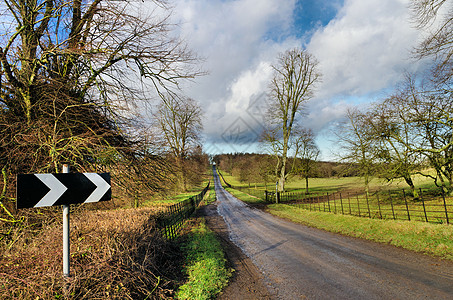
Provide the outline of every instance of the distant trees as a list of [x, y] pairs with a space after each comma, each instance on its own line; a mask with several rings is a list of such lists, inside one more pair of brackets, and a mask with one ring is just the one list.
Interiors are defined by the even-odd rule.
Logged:
[[267, 183], [274, 180], [273, 163], [273, 158], [270, 156], [265, 154], [247, 153], [235, 153], [233, 154], [223, 154], [215, 155], [213, 158], [220, 170], [227, 172], [237, 177], [242, 182], [248, 183], [249, 185], [264, 182], [266, 186]]
[[174, 159], [177, 172], [177, 184], [180, 189], [186, 190], [188, 187], [187, 183], [188, 175], [193, 171], [193, 166], [190, 166], [190, 162], [189, 157], [197, 152], [201, 152], [201, 146], [202, 116], [202, 111], [200, 106], [195, 100], [185, 97], [179, 97], [173, 94], [162, 95], [162, 99], [155, 116], [157, 128], [164, 148], [168, 148], [168, 151]]
[[297, 49], [289, 50], [279, 56], [277, 65], [273, 66], [274, 74], [270, 84], [269, 103], [268, 111], [266, 116], [268, 121], [267, 128], [263, 136], [262, 141], [268, 151], [276, 157], [277, 161], [275, 169], [275, 173], [278, 179], [278, 190], [283, 192], [286, 178], [294, 171], [294, 163], [288, 168], [288, 158], [291, 153], [296, 157], [299, 149], [299, 139], [297, 135], [298, 120], [307, 101], [313, 97], [315, 85], [320, 79], [320, 75], [317, 69], [317, 62], [315, 58], [305, 50]]
[[[213, 160], [217, 165], [218, 169], [222, 172], [226, 172], [231, 174], [245, 183], [247, 183], [251, 186], [257, 183], [264, 183], [267, 189], [275, 190], [275, 166], [276, 158], [268, 154], [246, 153], [232, 153], [228, 154], [219, 154], [214, 156]], [[357, 176], [357, 171], [352, 171], [348, 172], [347, 168], [347, 164], [338, 162], [324, 162], [313, 159], [309, 163], [309, 178], [326, 178], [336, 176], [340, 177], [345, 176]], [[307, 162], [300, 157], [295, 158], [296, 171], [295, 176], [299, 175], [305, 179], [305, 174], [302, 170], [302, 165]], [[294, 158], [289, 158], [291, 164]], [[228, 167], [231, 167], [231, 171], [228, 171]]]

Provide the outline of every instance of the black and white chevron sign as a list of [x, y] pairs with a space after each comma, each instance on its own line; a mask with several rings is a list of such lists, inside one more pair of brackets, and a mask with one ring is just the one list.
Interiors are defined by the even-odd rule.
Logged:
[[18, 209], [24, 208], [65, 205], [80, 203], [86, 203], [111, 200], [110, 173], [61, 173], [59, 174], [21, 174], [17, 175], [17, 200], [16, 205]]

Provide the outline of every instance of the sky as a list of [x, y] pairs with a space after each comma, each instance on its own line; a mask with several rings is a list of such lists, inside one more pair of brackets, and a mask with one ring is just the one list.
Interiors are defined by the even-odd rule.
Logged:
[[343, 119], [347, 108], [354, 106], [364, 107], [388, 95], [403, 78], [405, 72], [417, 72], [425, 66], [422, 62], [411, 59], [411, 51], [420, 39], [420, 32], [414, 29], [410, 19], [409, 0], [184, 0], [174, 0], [174, 20], [179, 23], [180, 34], [192, 51], [203, 58], [202, 67], [208, 74], [182, 85], [184, 94], [198, 101], [204, 112], [204, 151], [209, 154], [240, 152], [262, 152], [257, 142], [263, 127], [263, 118], [268, 98], [267, 93], [273, 67], [279, 54], [296, 47], [305, 49], [318, 58], [322, 81], [316, 88], [315, 97], [306, 105], [306, 114], [300, 119], [304, 127], [310, 128], [315, 132], [317, 144], [321, 151], [320, 160], [334, 160], [336, 150], [332, 132]]

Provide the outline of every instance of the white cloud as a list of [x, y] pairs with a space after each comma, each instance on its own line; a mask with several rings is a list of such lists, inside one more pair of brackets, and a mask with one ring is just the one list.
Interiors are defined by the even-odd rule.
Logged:
[[409, 60], [410, 52], [418, 37], [418, 32], [412, 28], [409, 19], [408, 0], [351, 0], [345, 2], [336, 19], [332, 20], [327, 26], [317, 31], [312, 38], [308, 48], [318, 59], [325, 79], [318, 97], [329, 98], [339, 94], [357, 96], [373, 93], [394, 84], [401, 79], [403, 72], [413, 70], [418, 65]]
[[292, 46], [299, 45], [300, 41], [296, 39], [287, 39], [282, 42], [278, 42], [273, 39], [276, 32], [286, 36], [291, 28], [292, 16], [295, 5], [295, 0], [244, 0], [232, 1], [210, 0], [178, 0], [175, 9], [176, 17], [181, 23], [181, 34], [193, 50], [206, 59], [204, 67], [210, 74], [197, 80], [196, 84], [192, 84], [185, 88], [185, 92], [202, 104], [206, 113], [205, 126], [205, 132], [207, 136], [219, 136], [239, 117], [243, 118], [252, 127], [256, 126], [252, 117], [248, 115], [247, 110], [250, 100], [253, 96], [266, 90], [270, 74], [270, 65], [278, 53]]
[[270, 64], [266, 62], [261, 62], [254, 70], [247, 70], [240, 74], [238, 79], [234, 81], [231, 87], [231, 95], [226, 102], [226, 113], [243, 114], [249, 107], [252, 96], [260, 93], [267, 88], [272, 72], [272, 68]]
[[[181, 22], [181, 33], [191, 48], [200, 55], [206, 58], [204, 68], [209, 71], [208, 75], [185, 87], [185, 92], [202, 104], [206, 113], [205, 126], [207, 141], [221, 140], [220, 137], [239, 117], [252, 127], [257, 128], [259, 121], [247, 111], [252, 102], [267, 88], [271, 73], [270, 65], [275, 62], [278, 53], [306, 43], [305, 37], [292, 36], [290, 31], [293, 27], [293, 15], [297, 0], [176, 0], [176, 19]], [[315, 130], [320, 131], [343, 116], [348, 103], [370, 101], [370, 96], [375, 97], [398, 82], [402, 77], [402, 72], [415, 70], [419, 65], [409, 59], [410, 50], [416, 43], [419, 33], [411, 27], [409, 20], [408, 0], [347, 0], [334, 19], [326, 27], [317, 27], [306, 48], [318, 58], [323, 76], [323, 81], [319, 87], [316, 97], [309, 106], [310, 111], [304, 123]]]

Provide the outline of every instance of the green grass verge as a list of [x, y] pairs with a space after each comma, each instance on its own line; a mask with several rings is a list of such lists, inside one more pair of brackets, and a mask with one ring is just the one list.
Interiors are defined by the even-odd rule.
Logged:
[[216, 194], [214, 184], [211, 184], [211, 185], [207, 193], [207, 195], [205, 195], [205, 199], [204, 200], [206, 204], [210, 204], [216, 201]]
[[192, 230], [187, 244], [183, 248], [186, 254], [187, 260], [185, 271], [188, 277], [188, 282], [179, 288], [177, 295], [177, 299], [213, 299], [226, 286], [233, 271], [226, 267], [226, 260], [220, 243], [213, 232], [209, 230], [203, 221]]
[[288, 219], [295, 222], [332, 232], [365, 239], [377, 242], [390, 244], [410, 250], [435, 256], [445, 259], [453, 260], [453, 226], [434, 224], [412, 221], [399, 221], [372, 219], [341, 215], [337, 215], [332, 213], [314, 212], [298, 208], [294, 206], [282, 204], [273, 204], [268, 207], [268, 211], [274, 215]]
[[248, 194], [238, 190], [230, 188], [225, 188], [225, 190], [229, 192], [234, 196], [238, 198], [247, 203], [252, 204], [263, 203], [267, 203], [267, 202], [259, 198]]

